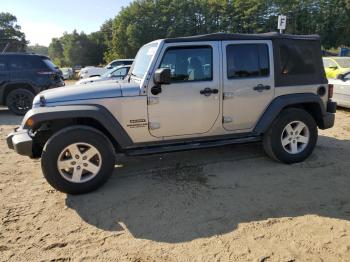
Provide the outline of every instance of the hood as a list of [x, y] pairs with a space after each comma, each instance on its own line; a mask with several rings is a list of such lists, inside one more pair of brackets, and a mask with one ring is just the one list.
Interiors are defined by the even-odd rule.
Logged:
[[102, 78], [99, 76], [94, 76], [96, 77], [91, 77], [79, 80], [80, 81], [77, 81], [75, 85], [84, 84], [85, 84], [97, 81]]
[[40, 105], [40, 97], [43, 96], [46, 104], [60, 103], [65, 102], [71, 102], [72, 105], [76, 101], [109, 98], [127, 96], [136, 96], [140, 95], [140, 86], [136, 83], [120, 83], [114, 80], [101, 82], [88, 84], [89, 85], [76, 85], [68, 86], [47, 90], [43, 92], [36, 96], [33, 102], [33, 106], [37, 106]]

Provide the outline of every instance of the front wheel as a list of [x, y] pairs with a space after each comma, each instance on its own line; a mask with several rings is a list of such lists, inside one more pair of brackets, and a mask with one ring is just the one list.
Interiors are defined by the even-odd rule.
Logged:
[[263, 143], [265, 151], [271, 158], [288, 164], [300, 162], [304, 161], [312, 152], [317, 142], [318, 136], [317, 124], [311, 115], [304, 110], [296, 108], [290, 108], [283, 111], [277, 119], [273, 123], [268, 131], [264, 136]]
[[96, 189], [106, 182], [113, 171], [115, 163], [115, 155], [113, 146], [107, 137], [102, 133], [96, 129], [84, 126], [75, 126], [60, 130], [47, 141], [43, 150], [41, 162], [44, 176], [51, 186], [60, 191], [65, 193], [76, 194], [81, 194], [90, 192]]
[[20, 88], [16, 89], [15, 89], [8, 94], [6, 98], [6, 104], [11, 112], [12, 112], [18, 115], [23, 115], [28, 111], [31, 109], [33, 100], [35, 95], [30, 91], [26, 89]]

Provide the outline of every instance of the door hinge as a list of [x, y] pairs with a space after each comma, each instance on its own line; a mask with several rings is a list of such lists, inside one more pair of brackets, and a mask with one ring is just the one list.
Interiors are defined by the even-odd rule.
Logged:
[[154, 122], [149, 122], [149, 129], [152, 130], [159, 129], [160, 127], [160, 123]]
[[157, 97], [148, 97], [147, 99], [147, 103], [148, 105], [157, 104], [159, 103], [159, 98]]
[[228, 116], [223, 116], [223, 123], [228, 123], [233, 122], [233, 118]]
[[234, 97], [234, 93], [232, 92], [224, 92], [223, 94], [223, 98], [226, 99], [230, 99]]

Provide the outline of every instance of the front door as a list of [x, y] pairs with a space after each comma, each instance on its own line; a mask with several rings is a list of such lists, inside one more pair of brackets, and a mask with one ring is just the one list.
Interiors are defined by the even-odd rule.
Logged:
[[149, 127], [151, 135], [158, 137], [173, 137], [185, 135], [200, 134], [208, 132], [212, 127], [219, 116], [220, 110], [220, 70], [219, 45], [214, 42], [206, 42], [199, 45], [190, 45], [187, 43], [182, 44], [178, 43], [176, 46], [165, 44], [162, 50], [159, 61], [157, 61], [156, 68], [169, 68], [171, 71], [171, 83], [167, 85], [161, 85], [162, 91], [157, 95], [152, 94], [152, 90], [153, 82], [148, 89], [148, 102]]
[[263, 113], [274, 97], [274, 74], [272, 45], [271, 41], [223, 41], [223, 57], [224, 55], [223, 72], [224, 97], [223, 104], [223, 125], [226, 130], [245, 132], [251, 131]]

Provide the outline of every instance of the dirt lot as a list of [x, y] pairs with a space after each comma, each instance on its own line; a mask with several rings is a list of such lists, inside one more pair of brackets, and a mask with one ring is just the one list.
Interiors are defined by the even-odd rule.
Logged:
[[16, 155], [5, 146], [5, 135], [22, 120], [12, 115], [6, 110], [0, 110], [0, 155], [0, 214], [1, 220], [0, 243], [0, 261], [79, 261], [90, 260], [119, 261], [350, 261], [350, 111], [343, 110], [337, 111], [336, 128], [320, 132], [318, 145], [313, 154], [306, 162], [289, 166], [274, 162], [265, 156], [260, 144], [253, 144], [134, 158], [121, 157], [114, 174], [108, 183], [98, 191], [84, 196], [72, 196], [56, 192], [44, 180], [41, 173], [40, 162]]

